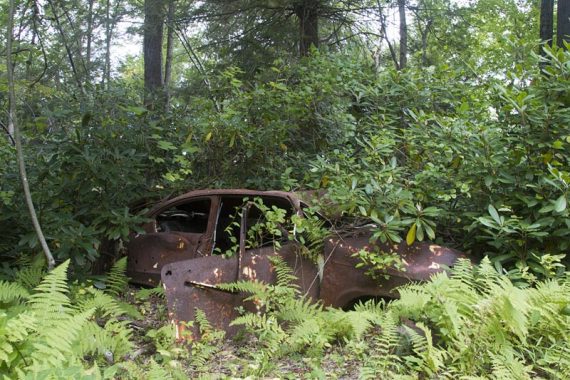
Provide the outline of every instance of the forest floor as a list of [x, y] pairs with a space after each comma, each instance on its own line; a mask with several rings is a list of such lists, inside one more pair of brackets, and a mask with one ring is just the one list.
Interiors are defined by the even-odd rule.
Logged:
[[[259, 368], [251, 358], [257, 354], [251, 351], [251, 347], [259, 347], [255, 337], [249, 335], [234, 339], [224, 339], [215, 346], [207, 347], [208, 351], [211, 355], [204, 361], [198, 364], [192, 356], [192, 348], [172, 339], [172, 345], [168, 351], [175, 352], [177, 356], [176, 363], [182, 366], [184, 372], [191, 378], [223, 379], [228, 378], [255, 378]], [[297, 354], [283, 357], [275, 361], [269, 357], [267, 362], [268, 368], [263, 369], [264, 378], [294, 379], [303, 378], [350, 379], [359, 378], [359, 371], [362, 363], [355, 355], [354, 346], [349, 350], [341, 344], [329, 347], [321, 357], [317, 358]], [[166, 302], [164, 298], [157, 295], [153, 295], [142, 301], [136, 298], [138, 288], [130, 286], [123, 296], [123, 300], [137, 307], [144, 318], [133, 321], [131, 325], [135, 333], [133, 337], [137, 345], [128, 360], [144, 363], [153, 360], [160, 364], [164, 359], [165, 351], [157, 346], [156, 339], [150, 338], [149, 333], [160, 329], [170, 324]]]

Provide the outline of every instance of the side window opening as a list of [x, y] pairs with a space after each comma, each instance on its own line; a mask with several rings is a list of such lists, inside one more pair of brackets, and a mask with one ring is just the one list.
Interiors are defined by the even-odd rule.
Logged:
[[291, 218], [294, 212], [290, 204], [282, 202], [279, 198], [280, 203], [273, 199], [264, 199], [257, 202], [256, 200], [250, 208], [247, 216], [246, 243], [246, 248], [256, 248], [273, 245], [277, 246], [281, 243], [285, 243], [288, 239], [288, 232], [292, 231], [293, 227]]
[[[239, 246], [241, 215], [242, 209], [247, 202], [254, 200], [238, 196], [226, 196], [221, 198], [221, 203], [219, 215], [216, 227], [214, 253], [221, 254], [234, 250]], [[246, 220], [247, 226], [246, 236], [251, 236], [258, 235], [261, 239], [255, 244], [246, 244], [246, 248], [260, 247], [274, 241], [272, 237], [264, 236], [260, 227], [267, 223], [264, 213], [259, 208], [254, 205], [249, 210]], [[295, 211], [290, 202], [286, 198], [270, 197], [260, 197], [262, 204], [270, 209], [274, 207], [285, 210], [285, 230]]]
[[211, 200], [209, 199], [200, 199], [177, 205], [161, 212], [156, 218], [158, 232], [173, 232], [198, 233], [205, 233], [207, 230], [210, 210]]
[[215, 235], [214, 254], [223, 254], [233, 249], [239, 242], [240, 226], [239, 228], [241, 210], [244, 204], [243, 197], [235, 197], [227, 196], [221, 198], [220, 202], [219, 213], [216, 224]]

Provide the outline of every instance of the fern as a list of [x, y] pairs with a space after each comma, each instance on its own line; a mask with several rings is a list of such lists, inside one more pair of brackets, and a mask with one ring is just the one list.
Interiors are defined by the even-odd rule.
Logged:
[[69, 259], [48, 274], [34, 290], [34, 294], [29, 297], [28, 304], [33, 312], [37, 315], [41, 315], [47, 329], [61, 320], [65, 320], [72, 311], [69, 296], [68, 298], [69, 289], [67, 285], [67, 271], [69, 264]]
[[21, 285], [30, 290], [36, 287], [41, 281], [46, 273], [45, 266], [42, 261], [39, 266], [37, 264], [30, 266], [25, 267], [16, 272], [14, 277], [17, 283]]
[[38, 327], [37, 319], [29, 312], [20, 313], [15, 316], [12, 316], [0, 310], [0, 368], [5, 367], [10, 367], [18, 362], [21, 358], [20, 354], [18, 353], [19, 347]]
[[115, 262], [107, 275], [106, 280], [106, 292], [115, 296], [120, 295], [126, 288], [128, 284], [128, 278], [126, 275], [127, 257], [123, 257]]
[[373, 337], [372, 345], [371, 349], [372, 355], [367, 357], [364, 365], [361, 370], [361, 377], [366, 379], [373, 378], [377, 378], [381, 375], [387, 377], [388, 374], [396, 374], [402, 370], [401, 360], [400, 356], [396, 354], [401, 346], [401, 336], [398, 331], [397, 318], [390, 312], [383, 313], [379, 321], [380, 329], [379, 333]]
[[116, 299], [105, 293], [98, 291], [94, 291], [91, 297], [83, 297], [76, 302], [79, 310], [95, 309], [99, 314], [101, 316], [105, 318], [111, 317], [128, 316], [139, 319], [143, 319], [140, 313], [134, 306]]
[[223, 284], [219, 284], [218, 287], [219, 289], [228, 291], [233, 292], [241, 292], [259, 296], [259, 295], [263, 295], [265, 299], [269, 288], [267, 284], [255, 280], [253, 281], [241, 281], [233, 283]]
[[138, 290], [135, 297], [139, 300], [146, 300], [150, 298], [151, 297], [158, 297], [164, 299], [165, 299], [165, 292], [163, 287], [161, 286], [156, 286], [158, 287], [150, 288], [146, 288]]
[[506, 350], [499, 354], [495, 354], [491, 355], [492, 365], [492, 374], [494, 379], [499, 380], [528, 380], [536, 378], [531, 370], [532, 366], [525, 365], [520, 358], [515, 357], [513, 350]]
[[431, 376], [436, 376], [443, 366], [446, 352], [434, 346], [431, 330], [419, 322], [416, 326], [423, 333], [419, 333], [413, 329], [406, 327], [408, 333], [411, 339], [413, 350], [416, 355], [403, 358], [419, 371], [426, 373]]
[[151, 359], [150, 367], [146, 377], [145, 378], [149, 380], [172, 380], [173, 378], [169, 371], [168, 371], [159, 365], [153, 360]]
[[111, 357], [117, 359], [124, 357], [133, 350], [133, 344], [131, 341], [132, 330], [128, 328], [129, 321], [119, 321], [112, 319], [106, 322], [103, 328], [94, 322], [90, 321], [84, 324], [77, 338], [75, 349], [79, 355], [84, 356], [89, 354], [94, 355], [107, 360]]
[[299, 287], [296, 283], [298, 278], [294, 275], [293, 271], [281, 256], [273, 256], [269, 258], [271, 262], [276, 274], [276, 281], [275, 286], [278, 288], [282, 288], [299, 295]]
[[84, 325], [93, 313], [93, 309], [85, 312], [73, 315], [67, 314], [62, 317], [56, 322], [51, 324], [48, 328], [40, 330], [40, 334], [34, 345], [34, 350], [30, 356], [32, 363], [29, 367], [30, 370], [35, 371], [51, 367], [62, 367], [65, 363], [76, 364], [79, 362], [79, 358], [74, 354], [73, 344], [82, 329]]
[[214, 329], [207, 319], [205, 314], [201, 309], [196, 309], [196, 322], [201, 334], [201, 339], [192, 345], [192, 353], [190, 361], [192, 365], [198, 370], [203, 370], [209, 362], [220, 350], [220, 343], [226, 334], [223, 331]]
[[0, 304], [4, 303], [8, 304], [20, 301], [29, 297], [29, 293], [27, 289], [17, 283], [13, 282], [0, 281]]
[[127, 321], [119, 321], [112, 318], [105, 322], [103, 329], [92, 320], [97, 310], [104, 317], [124, 315], [131, 312], [125, 309], [120, 302], [113, 300], [110, 296], [90, 287], [76, 294], [78, 307], [72, 306], [67, 278], [68, 260], [45, 276], [28, 297], [22, 285], [1, 283], [2, 289], [11, 289], [1, 293], [5, 299], [18, 300], [22, 297], [27, 298], [25, 304], [15, 303], [5, 311], [0, 312], [0, 368], [11, 376], [22, 378], [100, 378], [99, 367], [85, 368], [84, 354], [99, 357], [108, 353], [116, 357], [124, 356], [132, 349], [131, 332]]

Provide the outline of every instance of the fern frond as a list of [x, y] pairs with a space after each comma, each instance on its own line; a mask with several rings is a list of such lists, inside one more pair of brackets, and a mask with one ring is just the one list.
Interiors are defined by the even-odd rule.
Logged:
[[300, 291], [298, 285], [296, 284], [297, 278], [294, 274], [293, 270], [284, 260], [281, 256], [274, 256], [270, 258], [271, 262], [276, 274], [276, 280], [275, 287], [285, 287], [291, 289], [293, 289], [296, 294]]
[[287, 336], [287, 335], [275, 317], [264, 314], [259, 315], [257, 314], [251, 313], [239, 317], [233, 320], [230, 325], [242, 325], [254, 332], [255, 332], [259, 339], [267, 345], [272, 347], [281, 343]]
[[173, 380], [173, 378], [169, 371], [168, 371], [159, 365], [152, 359], [151, 360], [150, 367], [145, 377], [149, 380]]
[[254, 280], [255, 281], [239, 281], [234, 283], [220, 284], [216, 286], [221, 289], [232, 292], [240, 292], [252, 294], [257, 295], [264, 294], [268, 294], [268, 285], [262, 282]]
[[399, 288], [398, 290], [400, 297], [399, 299], [394, 301], [391, 305], [392, 309], [397, 310], [401, 315], [405, 315], [411, 319], [418, 319], [422, 317], [424, 311], [428, 304], [432, 299], [432, 295], [428, 292], [426, 288], [416, 284], [410, 284]]
[[545, 348], [542, 353], [542, 357], [536, 361], [536, 369], [549, 374], [554, 378], [563, 378], [563, 374], [570, 374], [570, 347], [567, 340], [558, 343], [553, 346]]
[[485, 294], [490, 294], [490, 287], [497, 285], [498, 282], [502, 276], [502, 275], [498, 273], [488, 257], [485, 257], [480, 263], [479, 265], [474, 268], [474, 273], [475, 281], [473, 284], [480, 293]]
[[530, 365], [525, 365], [521, 359], [515, 356], [513, 350], [506, 350], [499, 355], [491, 354], [492, 366], [492, 373], [495, 380], [510, 380], [514, 379], [519, 380], [530, 380], [534, 378], [534, 374]]
[[30, 290], [34, 288], [39, 285], [41, 281], [46, 274], [45, 265], [44, 267], [43, 262], [41, 266], [35, 265], [25, 267], [19, 270], [14, 276], [15, 281]]
[[318, 315], [322, 310], [322, 304], [318, 303], [314, 303], [310, 298], [300, 297], [302, 298], [291, 298], [283, 300], [282, 306], [274, 312], [279, 321], [289, 322], [300, 322], [308, 318]]
[[107, 294], [100, 291], [95, 291], [91, 297], [85, 297], [77, 301], [77, 304], [80, 311], [86, 311], [84, 310], [94, 309], [103, 317], [117, 317], [125, 315], [138, 319], [143, 317], [142, 316], [135, 306], [118, 300]]
[[360, 340], [365, 332], [370, 329], [374, 322], [378, 320], [378, 316], [375, 314], [368, 311], [346, 311], [330, 309], [327, 314], [327, 324], [334, 328], [336, 337], [339, 338], [353, 339]]
[[106, 277], [106, 282], [105, 280], [106, 287], [105, 291], [110, 294], [117, 296], [121, 294], [126, 288], [128, 284], [128, 278], [126, 275], [127, 261], [127, 257], [125, 256], [115, 262]]
[[196, 308], [195, 311], [195, 320], [202, 335], [207, 333], [213, 331], [213, 327], [210, 322], [209, 322], [205, 313], [203, 310]]
[[56, 322], [66, 318], [70, 312], [71, 308], [70, 300], [68, 296], [69, 290], [67, 283], [67, 271], [69, 264], [69, 260], [67, 260], [45, 276], [39, 285], [34, 289], [34, 293], [29, 298], [28, 303], [32, 311], [37, 315], [41, 315], [43, 320], [46, 324], [46, 328], [49, 328], [52, 322]]
[[93, 314], [94, 310], [90, 310], [71, 316], [66, 314], [55, 323], [48, 328], [41, 330], [39, 338], [34, 344], [34, 350], [30, 356], [32, 363], [29, 369], [34, 371], [52, 367], [61, 367], [65, 364], [72, 364], [80, 360], [74, 353], [74, 341], [82, 330], [84, 325]]
[[475, 279], [474, 272], [475, 269], [472, 262], [465, 258], [460, 258], [455, 262], [453, 268], [452, 266], [450, 277], [457, 280], [469, 285], [473, 284]]
[[491, 307], [494, 321], [491, 325], [503, 325], [505, 330], [512, 332], [519, 338], [521, 342], [525, 343], [528, 332], [528, 315], [531, 307], [527, 301], [527, 292], [514, 286], [506, 277], [502, 277], [496, 284], [490, 287], [490, 291], [493, 296]]
[[165, 292], [163, 287], [161, 286], [156, 286], [158, 287], [150, 288], [146, 288], [138, 290], [135, 296], [138, 300], [146, 300], [154, 296], [159, 297], [164, 299], [165, 297]]
[[13, 303], [14, 301], [18, 301], [29, 298], [29, 294], [28, 290], [21, 285], [14, 282], [0, 281], [0, 303]]
[[381, 327], [379, 333], [373, 337], [371, 351], [371, 355], [365, 359], [365, 363], [361, 371], [361, 376], [365, 378], [374, 378], [383, 377], [390, 378], [403, 370], [401, 363], [402, 361], [401, 357], [397, 354], [400, 347], [400, 335], [398, 331], [397, 318], [389, 311], [382, 315], [381, 322], [379, 323]]
[[433, 346], [433, 340], [431, 330], [421, 323], [417, 323], [416, 326], [421, 330], [423, 334], [420, 334], [414, 330], [406, 326], [406, 329], [410, 337], [416, 357], [415, 358], [405, 357], [406, 361], [415, 364], [414, 366], [421, 371], [433, 376], [437, 374], [443, 366], [446, 352]]
[[115, 358], [119, 358], [123, 357], [133, 350], [133, 343], [131, 342], [132, 330], [128, 327], [129, 321], [119, 321], [112, 319], [106, 322], [103, 328], [92, 321], [87, 321], [79, 333], [76, 341], [75, 352], [81, 356], [92, 355], [103, 357], [107, 357], [110, 355]]
[[375, 300], [377, 299], [371, 299], [364, 302], [359, 302], [354, 305], [354, 311], [361, 312], [368, 312], [376, 315], [380, 317], [384, 315], [385, 311], [386, 303], [383, 299]]
[[14, 355], [18, 345], [22, 344], [38, 327], [37, 319], [28, 311], [23, 312], [13, 316], [4, 312], [0, 311], [0, 368], [4, 365], [9, 368], [14, 360], [13, 355]]
[[137, 363], [133, 361], [122, 361], [106, 369], [104, 378], [108, 379], [112, 378], [125, 379], [146, 379], [146, 368]]
[[288, 332], [289, 336], [287, 337], [285, 342], [287, 346], [283, 352], [284, 353], [289, 351], [294, 352], [301, 352], [307, 349], [311, 356], [322, 356], [322, 351], [327, 343], [333, 339], [333, 331], [325, 326], [323, 318], [316, 318], [308, 318], [298, 324], [296, 324]]

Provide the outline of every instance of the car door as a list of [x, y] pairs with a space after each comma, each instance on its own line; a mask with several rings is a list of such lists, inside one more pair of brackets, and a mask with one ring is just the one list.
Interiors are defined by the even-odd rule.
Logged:
[[134, 283], [153, 285], [159, 284], [161, 268], [166, 264], [207, 255], [211, 253], [213, 241], [214, 226], [218, 200], [216, 196], [200, 196], [169, 202], [150, 213], [151, 222], [144, 226], [146, 233], [133, 236], [127, 245], [128, 262], [127, 267], [127, 274]]
[[182, 261], [165, 265], [162, 270], [162, 279], [164, 284], [169, 312], [177, 329], [177, 337], [181, 339], [195, 339], [201, 334], [198, 324], [190, 324], [186, 322], [195, 322], [196, 310], [201, 310], [212, 327], [225, 330], [230, 337], [239, 330], [239, 326], [230, 326], [230, 322], [239, 315], [237, 306], [241, 306], [250, 311], [255, 311], [258, 306], [252, 302], [243, 303], [248, 294], [220, 289], [219, 284], [238, 281], [258, 281], [273, 285], [276, 281], [276, 273], [270, 257], [280, 256], [286, 264], [290, 266], [298, 279], [298, 284], [303, 293], [314, 299], [318, 297], [319, 280], [317, 266], [301, 254], [297, 243], [282, 236], [281, 244], [275, 245], [275, 239], [265, 239], [267, 235], [260, 234], [259, 224], [264, 224], [263, 214], [253, 202], [247, 202], [240, 210], [239, 237], [239, 248], [237, 253], [230, 257], [215, 255]]

